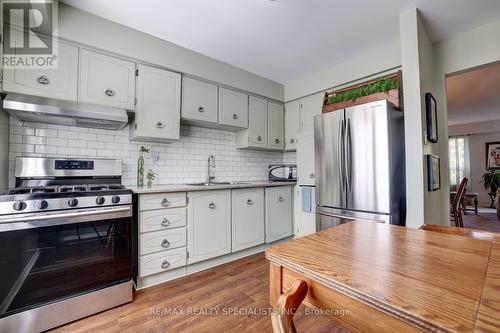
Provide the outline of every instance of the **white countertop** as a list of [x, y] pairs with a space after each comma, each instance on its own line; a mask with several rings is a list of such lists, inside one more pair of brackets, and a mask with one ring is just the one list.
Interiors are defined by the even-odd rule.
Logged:
[[146, 186], [138, 187], [140, 186], [126, 186], [134, 192], [138, 194], [151, 193], [181, 192], [188, 191], [213, 190], [244, 188], [263, 187], [283, 186], [287, 186], [296, 185], [296, 181], [282, 181], [278, 182], [262, 181], [250, 181], [246, 182], [239, 182], [230, 184], [204, 185], [197, 185], [175, 184]]

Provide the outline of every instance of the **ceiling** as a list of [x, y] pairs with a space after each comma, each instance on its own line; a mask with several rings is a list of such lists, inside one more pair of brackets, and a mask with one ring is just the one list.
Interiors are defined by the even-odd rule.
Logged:
[[496, 121], [500, 120], [500, 64], [496, 64], [449, 77], [446, 81], [448, 120], [448, 125], [456, 125]]
[[399, 13], [413, 7], [419, 8], [423, 15], [431, 37], [435, 41], [493, 20], [500, 17], [500, 0], [297, 0], [105, 0], [62, 0], [67, 4], [182, 46], [276, 81], [286, 83], [318, 72], [323, 67], [337, 64], [370, 49], [399, 39]]

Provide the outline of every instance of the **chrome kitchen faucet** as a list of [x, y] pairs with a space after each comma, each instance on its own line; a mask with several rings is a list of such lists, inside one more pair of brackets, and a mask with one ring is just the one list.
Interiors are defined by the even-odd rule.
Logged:
[[215, 179], [215, 157], [212, 155], [210, 155], [208, 159], [208, 163], [207, 178], [207, 182], [210, 183], [214, 181]]

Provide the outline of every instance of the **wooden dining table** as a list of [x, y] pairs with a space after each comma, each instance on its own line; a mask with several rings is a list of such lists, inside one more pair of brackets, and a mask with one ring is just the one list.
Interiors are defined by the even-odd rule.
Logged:
[[307, 282], [308, 290], [303, 304], [319, 311], [313, 313], [330, 316], [352, 331], [365, 332], [500, 332], [500, 237], [484, 237], [480, 239], [363, 221], [353, 221], [307, 236], [286, 242], [268, 249], [265, 254], [270, 263], [270, 304], [275, 307], [281, 294], [287, 292], [298, 279]]

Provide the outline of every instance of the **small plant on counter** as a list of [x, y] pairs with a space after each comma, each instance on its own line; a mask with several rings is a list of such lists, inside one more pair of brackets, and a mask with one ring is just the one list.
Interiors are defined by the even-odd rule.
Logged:
[[328, 96], [327, 104], [333, 104], [345, 101], [354, 100], [360, 97], [366, 96], [382, 92], [386, 93], [390, 90], [396, 89], [399, 87], [398, 78], [384, 78], [373, 83], [351, 90], [341, 93]]
[[153, 184], [154, 180], [156, 176], [156, 174], [153, 170], [149, 169], [146, 176], [147, 180], [147, 186], [151, 187]]
[[144, 153], [149, 153], [149, 149], [148, 149], [143, 146], [142, 145], [139, 151], [138, 165], [137, 174], [137, 186], [143, 186], [144, 184]]

